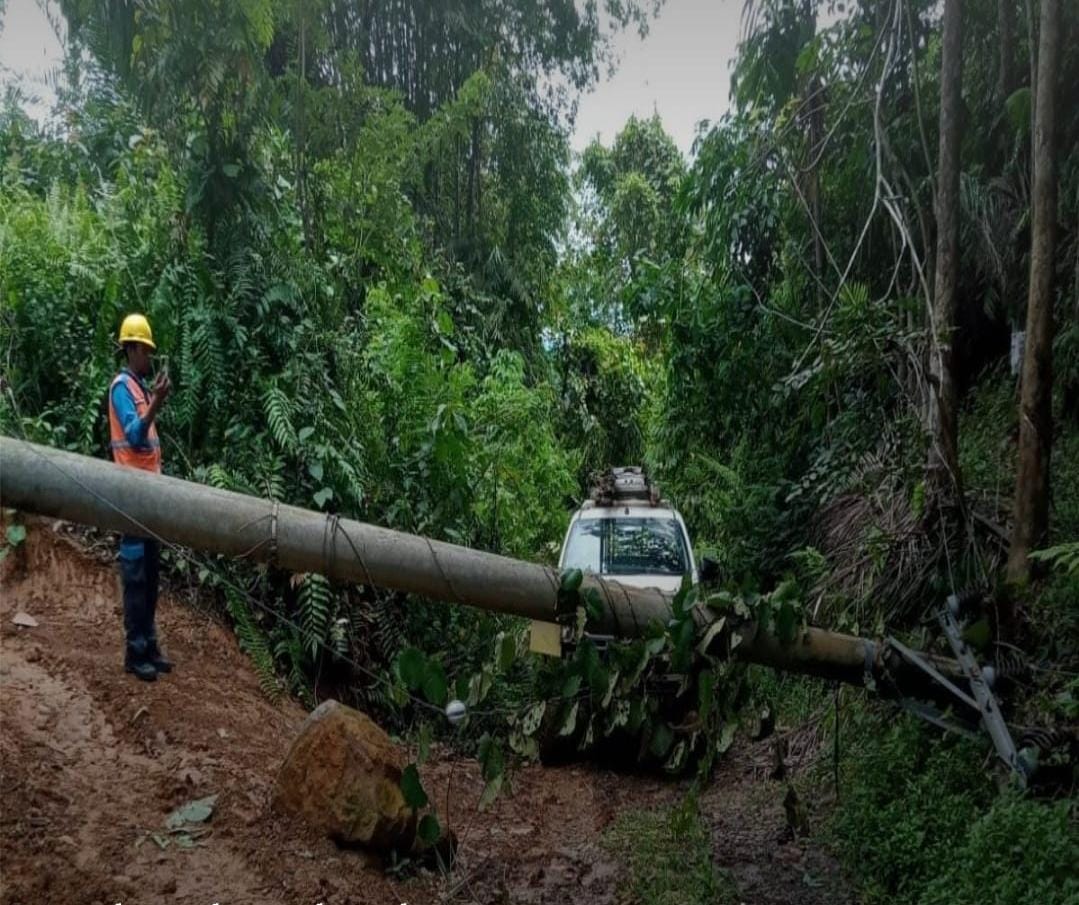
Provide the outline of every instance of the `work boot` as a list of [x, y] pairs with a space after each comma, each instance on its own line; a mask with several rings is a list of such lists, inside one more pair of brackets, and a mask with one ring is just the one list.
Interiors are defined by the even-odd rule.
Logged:
[[125, 654], [125, 672], [133, 674], [142, 681], [152, 682], [156, 680], [158, 671], [148, 657], [148, 646], [145, 639], [139, 638], [127, 642]]
[[138, 679], [149, 682], [155, 681], [157, 677], [157, 671], [152, 663], [144, 661], [137, 662], [125, 662], [125, 672], [134, 674]]
[[149, 647], [148, 660], [157, 673], [169, 673], [172, 671], [174, 664], [164, 656], [159, 647], [157, 642], [156, 637], [152, 637], [149, 643]]

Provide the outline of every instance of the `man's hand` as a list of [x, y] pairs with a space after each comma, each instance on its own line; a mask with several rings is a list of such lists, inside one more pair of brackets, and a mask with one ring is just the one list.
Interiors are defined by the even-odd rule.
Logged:
[[152, 388], [155, 403], [159, 405], [167, 399], [172, 389], [172, 384], [167, 372], [163, 371], [157, 375]]
[[171, 382], [166, 371], [162, 371], [157, 376], [154, 381], [152, 388], [152, 394], [150, 402], [145, 418], [149, 423], [153, 423], [159, 410], [167, 398], [171, 391], [172, 387]]

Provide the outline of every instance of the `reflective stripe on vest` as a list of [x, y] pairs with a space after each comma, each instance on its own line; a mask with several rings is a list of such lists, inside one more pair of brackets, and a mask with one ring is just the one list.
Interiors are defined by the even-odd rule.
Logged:
[[147, 431], [144, 444], [134, 446], [128, 442], [122, 425], [113, 405], [113, 391], [118, 383], [123, 382], [134, 400], [138, 418], [144, 418], [149, 407], [149, 397], [139, 382], [127, 372], [121, 372], [111, 383], [108, 397], [109, 407], [110, 443], [113, 459], [116, 463], [158, 473], [161, 471], [161, 457], [160, 444], [155, 424], [151, 423]]

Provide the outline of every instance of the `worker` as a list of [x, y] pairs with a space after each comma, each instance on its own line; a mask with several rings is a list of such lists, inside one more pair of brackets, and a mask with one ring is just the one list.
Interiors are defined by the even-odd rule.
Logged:
[[[129, 314], [122, 322], [117, 343], [126, 363], [110, 384], [109, 397], [110, 446], [113, 459], [117, 464], [157, 473], [161, 472], [161, 449], [155, 421], [172, 388], [167, 372], [162, 370], [153, 382], [152, 391], [147, 385], [155, 346], [148, 318], [140, 314]], [[171, 672], [173, 665], [162, 653], [158, 642], [155, 619], [158, 592], [160, 548], [157, 539], [124, 534], [121, 538], [119, 556], [122, 580], [125, 639], [125, 671], [144, 681], [154, 681], [158, 674]]]

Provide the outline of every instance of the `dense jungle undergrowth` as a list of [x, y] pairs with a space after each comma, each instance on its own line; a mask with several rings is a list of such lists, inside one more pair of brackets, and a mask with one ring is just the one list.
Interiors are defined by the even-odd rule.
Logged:
[[[987, 4], [764, 1], [746, 4], [728, 111], [702, 123], [688, 158], [654, 118], [629, 120], [611, 143], [569, 150], [576, 99], [611, 63], [609, 36], [623, 28], [647, 29], [655, 4], [631, 2], [166, 0], [134, 4], [60, 0], [69, 48], [56, 109], [44, 123], [29, 117], [25, 95], [9, 87], [0, 110], [0, 423], [3, 433], [97, 456], [106, 455], [105, 391], [118, 363], [113, 337], [126, 311], [146, 312], [175, 390], [160, 419], [166, 473], [526, 559], [553, 563], [570, 515], [598, 467], [643, 462], [686, 518], [697, 552], [717, 558], [728, 600], [766, 602], [777, 618], [940, 648], [932, 617], [948, 593], [972, 585], [989, 590], [993, 605], [972, 640], [985, 660], [1014, 665], [1009, 715], [1019, 724], [1076, 732], [1079, 721], [1079, 112], [1079, 11], [1074, 0]], [[1022, 794], [988, 766], [986, 741], [954, 741], [861, 693], [807, 682], [711, 665], [712, 747], [723, 749], [767, 707], [784, 731], [812, 723], [841, 744], [796, 782], [802, 797], [830, 801], [820, 824], [868, 902], [1079, 902], [1075, 764], [1053, 790]], [[535, 754], [523, 726], [542, 688], [569, 699], [607, 699], [618, 677], [584, 655], [564, 673], [523, 654], [525, 625], [507, 618], [209, 557], [168, 555], [169, 581], [227, 615], [270, 695], [345, 699], [423, 748], [433, 733], [479, 755], [493, 796], [511, 756]], [[724, 879], [700, 867], [694, 805], [613, 830], [611, 846], [637, 831], [654, 839], [701, 900], [720, 894]], [[515, 718], [476, 717], [466, 734], [426, 718], [416, 699], [440, 706], [454, 696]], [[641, 901], [689, 901], [657, 887], [646, 863], [631, 894]], [[691, 647], [659, 629], [655, 648], [696, 662]], [[665, 760], [674, 743], [650, 717], [651, 752]], [[960, 57], [943, 18], [961, 16]], [[1048, 162], [1055, 192], [1044, 232]], [[671, 850], [666, 819], [687, 842]], [[1012, 364], [1052, 361], [1051, 373]]]

